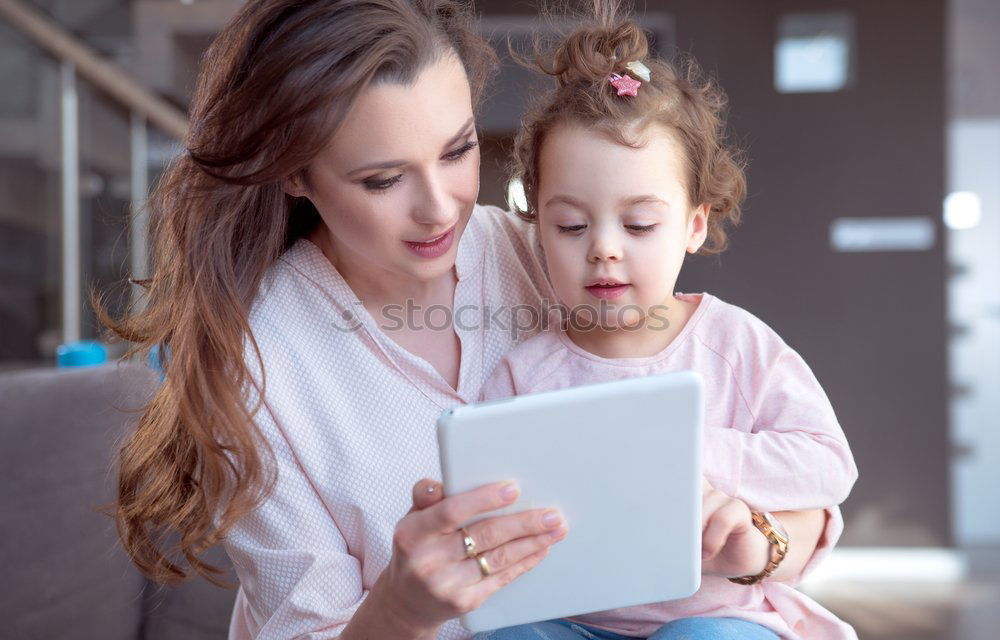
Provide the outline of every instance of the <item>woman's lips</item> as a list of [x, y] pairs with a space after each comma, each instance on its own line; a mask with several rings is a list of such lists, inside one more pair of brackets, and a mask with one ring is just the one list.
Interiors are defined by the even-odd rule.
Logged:
[[590, 294], [598, 298], [605, 299], [614, 299], [624, 295], [631, 285], [627, 284], [618, 284], [614, 285], [592, 285], [585, 288]]
[[418, 242], [404, 241], [404, 244], [414, 253], [418, 256], [424, 258], [436, 258], [446, 253], [450, 248], [453, 242], [456, 225], [444, 234], [428, 242]]

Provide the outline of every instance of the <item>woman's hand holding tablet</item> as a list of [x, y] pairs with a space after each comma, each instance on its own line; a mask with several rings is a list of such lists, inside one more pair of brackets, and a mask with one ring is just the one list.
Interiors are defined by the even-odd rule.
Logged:
[[475, 543], [476, 553], [485, 559], [490, 574], [484, 575], [479, 561], [467, 553], [461, 526], [470, 519], [488, 514], [516, 502], [520, 493], [510, 482], [495, 483], [445, 497], [442, 485], [425, 478], [413, 487], [413, 507], [397, 524], [393, 541], [393, 554], [388, 566], [368, 596], [381, 600], [381, 608], [395, 629], [405, 629], [407, 634], [427, 633], [429, 638], [436, 635], [436, 629], [447, 620], [475, 610], [493, 593], [536, 566], [548, 554], [548, 549], [566, 536], [566, 525], [558, 511], [549, 509], [536, 509], [484, 518], [464, 529]]

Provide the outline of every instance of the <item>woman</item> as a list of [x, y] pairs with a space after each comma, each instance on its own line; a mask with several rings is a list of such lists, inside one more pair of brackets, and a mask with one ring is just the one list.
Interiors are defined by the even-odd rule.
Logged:
[[[553, 300], [531, 229], [503, 211], [477, 205], [479, 164], [474, 109], [496, 57], [472, 29], [467, 5], [446, 0], [253, 0], [245, 4], [208, 50], [192, 106], [187, 151], [172, 165], [153, 196], [155, 263], [143, 311], [110, 325], [142, 350], [158, 345], [169, 351], [164, 383], [122, 450], [117, 521], [123, 543], [139, 567], [159, 581], [213, 573], [197, 556], [221, 540], [232, 558], [241, 585], [231, 623], [230, 638], [468, 638], [456, 618], [541, 561], [549, 547], [567, 534], [559, 516], [542, 509], [482, 521], [467, 529], [485, 563], [467, 557], [461, 523], [516, 499], [516, 487], [493, 485], [447, 498], [441, 495], [434, 424], [442, 409], [475, 399], [481, 384], [504, 352], [540, 327], [523, 326], [516, 308]], [[825, 516], [819, 511], [784, 516], [793, 549], [783, 569], [792, 577], [812, 556]], [[758, 531], [729, 515], [736, 555], [717, 560], [755, 574], [765, 564]], [[160, 548], [161, 533], [180, 531], [185, 567]]]

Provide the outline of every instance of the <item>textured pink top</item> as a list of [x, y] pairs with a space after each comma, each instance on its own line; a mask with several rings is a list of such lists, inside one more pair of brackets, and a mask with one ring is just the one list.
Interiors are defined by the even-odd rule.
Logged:
[[[266, 373], [265, 407], [255, 417], [263, 437], [275, 453], [278, 477], [274, 491], [258, 509], [241, 520], [224, 542], [240, 581], [229, 638], [314, 639], [337, 637], [390, 560], [395, 525], [411, 507], [412, 485], [422, 477], [441, 478], [435, 421], [444, 409], [476, 400], [485, 379], [503, 356], [531, 331], [519, 336], [505, 310], [520, 303], [537, 307], [542, 299], [554, 300], [540, 261], [534, 227], [497, 208], [477, 206], [459, 243], [456, 264], [455, 318], [462, 353], [458, 390], [452, 389], [430, 364], [401, 347], [381, 330], [331, 263], [314, 244], [300, 239], [267, 273], [250, 314], [250, 326], [261, 351]], [[442, 626], [439, 640], [464, 640], [472, 635], [455, 619]], [[256, 370], [257, 360], [248, 350], [247, 365]]]
[[[676, 294], [679, 299], [700, 303], [681, 331], [662, 352], [649, 357], [606, 359], [583, 350], [556, 328], [537, 334], [505, 356], [482, 390], [483, 401], [577, 385], [689, 369], [703, 376], [705, 393], [704, 472], [710, 483], [720, 491], [743, 500], [756, 510], [775, 511], [829, 507], [825, 537], [798, 579], [807, 573], [828, 554], [843, 529], [838, 506], [848, 495], [858, 475], [853, 457], [826, 395], [805, 361], [762, 321], [745, 310], [707, 294]], [[793, 587], [791, 583], [766, 582], [753, 586], [736, 585], [721, 577], [704, 576], [699, 592], [687, 599], [612, 610], [575, 617], [577, 621], [625, 635], [648, 637], [667, 621], [690, 616], [736, 617], [766, 625], [784, 638], [814, 640], [857, 639], [852, 628]]]

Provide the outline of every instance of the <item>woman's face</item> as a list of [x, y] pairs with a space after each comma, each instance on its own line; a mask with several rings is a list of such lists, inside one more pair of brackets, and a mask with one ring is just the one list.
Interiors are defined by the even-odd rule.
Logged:
[[325, 222], [320, 241], [342, 274], [361, 274], [369, 282], [429, 281], [446, 274], [454, 266], [458, 242], [468, 222], [478, 194], [480, 158], [468, 80], [460, 60], [448, 53], [421, 71], [412, 85], [379, 83], [364, 90], [334, 136], [309, 167], [309, 182], [290, 177], [285, 187], [290, 194], [308, 196]]

